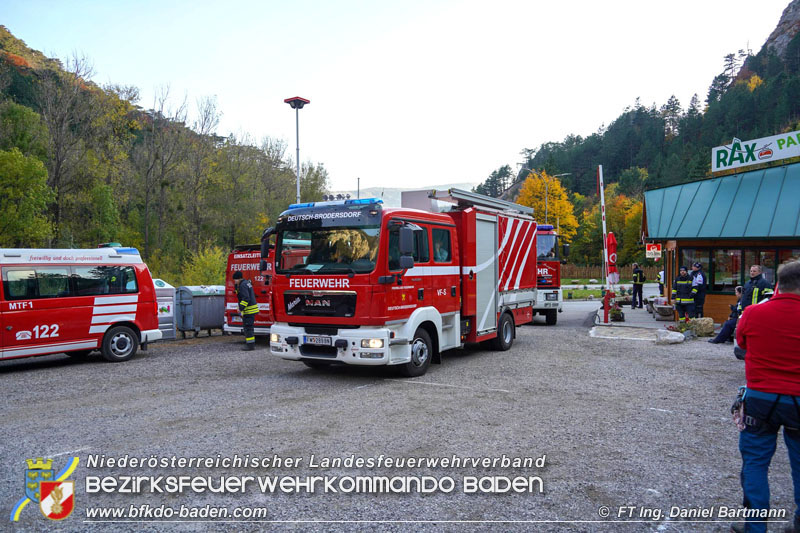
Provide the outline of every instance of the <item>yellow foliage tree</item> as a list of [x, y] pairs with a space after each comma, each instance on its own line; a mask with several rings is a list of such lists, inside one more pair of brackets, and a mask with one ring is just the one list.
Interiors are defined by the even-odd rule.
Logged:
[[544, 170], [529, 173], [520, 190], [516, 202], [524, 206], [533, 207], [536, 220], [540, 224], [548, 223], [558, 227], [559, 233], [565, 242], [571, 242], [577, 232], [578, 222], [574, 214], [574, 207], [558, 177], [548, 175]]

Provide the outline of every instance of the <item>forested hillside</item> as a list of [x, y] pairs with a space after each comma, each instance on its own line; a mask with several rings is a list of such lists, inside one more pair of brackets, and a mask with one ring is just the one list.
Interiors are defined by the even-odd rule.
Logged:
[[[220, 112], [213, 97], [175, 104], [164, 89], [150, 109], [139, 107], [137, 87], [99, 86], [91, 81], [92, 72], [87, 58], [75, 57], [63, 63], [31, 49], [0, 25], [0, 247], [95, 247], [98, 243], [112, 241], [139, 248], [154, 274], [175, 283], [198, 281], [193, 273], [205, 263], [215, 264], [233, 245], [257, 242], [263, 229], [295, 198], [295, 163], [289, 158], [285, 144], [270, 138], [259, 140], [216, 135]], [[318, 200], [327, 188], [327, 172], [321, 164], [306, 163], [301, 166], [302, 199]]]
[[624, 263], [643, 259], [643, 250], [638, 244], [639, 238], [636, 219], [641, 220], [641, 201], [644, 190], [710, 178], [711, 148], [731, 142], [732, 137], [752, 139], [800, 129], [800, 35], [797, 31], [800, 2], [794, 0], [786, 10], [776, 31], [757, 55], [743, 49], [724, 57], [722, 71], [715, 76], [703, 100], [696, 94], [686, 106], [673, 96], [660, 107], [643, 105], [638, 100], [609, 124], [588, 137], [571, 135], [560, 142], [547, 142], [536, 148], [523, 148], [516, 175], [507, 164], [493, 172], [475, 191], [517, 200], [524, 180], [559, 180], [567, 191], [579, 224], [574, 240], [572, 260], [579, 263], [599, 263], [603, 243], [600, 234], [596, 187], [597, 165], [603, 165], [608, 209], [609, 229], [622, 237], [620, 260]]

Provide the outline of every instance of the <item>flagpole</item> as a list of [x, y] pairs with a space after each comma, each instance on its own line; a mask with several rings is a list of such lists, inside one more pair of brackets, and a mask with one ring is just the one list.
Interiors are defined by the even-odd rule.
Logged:
[[598, 165], [598, 183], [600, 198], [600, 204], [602, 223], [603, 247], [603, 273], [606, 284], [610, 284], [608, 278], [608, 261], [607, 238], [606, 216], [604, 194], [604, 186], [602, 165]]

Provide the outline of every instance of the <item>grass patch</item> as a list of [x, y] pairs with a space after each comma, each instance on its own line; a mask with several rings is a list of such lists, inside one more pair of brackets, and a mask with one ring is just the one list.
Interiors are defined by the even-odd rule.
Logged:
[[587, 299], [591, 295], [596, 299], [602, 299], [601, 290], [579, 289], [575, 289], [573, 290], [564, 290], [564, 297], [565, 301], [569, 301], [568, 294], [571, 293], [572, 295], [572, 300]]

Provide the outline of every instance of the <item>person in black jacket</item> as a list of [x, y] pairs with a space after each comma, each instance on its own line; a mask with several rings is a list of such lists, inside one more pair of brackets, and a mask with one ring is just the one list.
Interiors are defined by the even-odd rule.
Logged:
[[703, 309], [706, 291], [707, 280], [703, 272], [701, 263], [695, 262], [692, 266], [692, 272], [691, 274], [693, 279], [692, 286], [692, 293], [694, 300], [694, 317], [703, 317]]
[[763, 278], [762, 269], [761, 265], [755, 265], [750, 266], [750, 280], [744, 285], [742, 297], [740, 301], [739, 312], [740, 316], [746, 307], [750, 305], [755, 304], [763, 300], [772, 296], [773, 292], [773, 286], [767, 280]]
[[643, 284], [646, 279], [642, 269], [639, 267], [638, 263], [633, 263], [633, 284], [632, 307], [634, 310], [637, 306], [637, 295], [638, 297], [638, 307], [643, 309]]
[[739, 306], [741, 301], [743, 288], [741, 286], [737, 286], [735, 290], [737, 298], [737, 303], [730, 306], [731, 310], [728, 320], [726, 320], [718, 334], [713, 339], [709, 339], [707, 342], [717, 344], [715, 343], [733, 342], [733, 335], [739, 316]]
[[672, 297], [675, 304], [675, 309], [677, 310], [680, 323], [684, 323], [687, 318], [694, 318], [694, 299], [692, 295], [692, 284], [693, 278], [688, 274], [688, 270], [686, 266], [681, 266], [679, 270], [679, 276], [674, 280], [672, 290]]
[[253, 288], [251, 283], [248, 279], [243, 279], [243, 275], [241, 271], [235, 271], [232, 277], [234, 281], [238, 302], [239, 311], [243, 322], [243, 333], [245, 337], [245, 346], [242, 350], [249, 351], [254, 350], [255, 346], [254, 324], [255, 320], [255, 316], [258, 312], [258, 306]]

